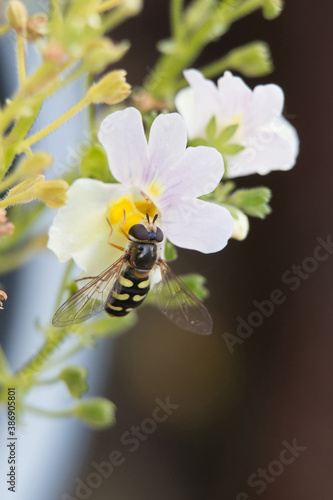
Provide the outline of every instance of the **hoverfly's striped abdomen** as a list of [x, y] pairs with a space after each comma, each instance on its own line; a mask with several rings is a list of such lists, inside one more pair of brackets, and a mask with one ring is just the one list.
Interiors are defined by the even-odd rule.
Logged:
[[110, 294], [105, 305], [105, 312], [112, 316], [122, 317], [126, 315], [141, 304], [145, 298], [150, 288], [149, 275], [142, 277], [138, 277], [133, 273], [133, 269], [129, 265], [118, 279], [118, 280]]

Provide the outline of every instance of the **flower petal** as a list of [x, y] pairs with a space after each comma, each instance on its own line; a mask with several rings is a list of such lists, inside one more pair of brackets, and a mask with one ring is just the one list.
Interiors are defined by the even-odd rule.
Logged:
[[[106, 220], [106, 211], [108, 202], [128, 192], [127, 188], [118, 184], [106, 184], [100, 181], [89, 179], [77, 179], [67, 191], [67, 204], [59, 209], [55, 217], [49, 232], [49, 240], [47, 245], [57, 256], [60, 262], [64, 262], [72, 258], [78, 266], [90, 275], [97, 275], [109, 266], [120, 256], [121, 252], [108, 245], [108, 239], [110, 232], [110, 228]], [[113, 238], [113, 242], [120, 244]]]
[[98, 138], [106, 151], [111, 172], [118, 181], [128, 186], [135, 185], [139, 187], [148, 167], [148, 148], [140, 112], [134, 108], [127, 108], [127, 109], [115, 112], [109, 115], [103, 120], [98, 133]]
[[257, 136], [252, 139], [245, 149], [235, 156], [228, 157], [228, 177], [233, 178], [257, 173], [264, 175], [275, 170], [288, 170], [294, 166], [297, 153], [295, 156], [296, 148], [294, 136], [291, 141], [286, 140], [280, 135], [269, 129], [263, 129], [258, 131]]
[[230, 71], [225, 72], [223, 77], [219, 78], [218, 83], [219, 104], [219, 108], [216, 114], [217, 122], [218, 126], [223, 128], [236, 122], [243, 116], [245, 111], [251, 103], [252, 99], [252, 91], [244, 82], [240, 77], [235, 77]]
[[191, 87], [182, 90], [176, 95], [175, 102], [176, 107], [185, 120], [188, 128], [188, 134], [190, 139], [198, 137], [204, 137], [207, 124], [217, 111], [219, 107], [219, 97], [216, 86], [212, 81], [205, 79], [199, 71], [192, 69], [184, 71], [184, 75]]
[[162, 223], [164, 232], [169, 240], [177, 246], [184, 248], [193, 249], [205, 253], [213, 253], [222, 250], [226, 245], [233, 232], [234, 222], [232, 217], [227, 209], [216, 204], [203, 201], [203, 200], [194, 199], [192, 200], [185, 200], [178, 205], [170, 208], [163, 217]]
[[252, 113], [249, 113], [252, 127], [273, 126], [276, 120], [279, 119], [282, 113], [284, 104], [284, 94], [281, 88], [274, 84], [270, 84], [266, 85], [260, 85], [255, 87], [253, 91], [252, 106]]
[[222, 178], [224, 171], [224, 163], [221, 154], [214, 148], [202, 146], [196, 147], [189, 147], [171, 172], [165, 171], [160, 179], [160, 181], [164, 188], [164, 191], [156, 202], [158, 206], [161, 210], [178, 203], [178, 200], [194, 198], [212, 192], [216, 187]]
[[184, 153], [187, 145], [187, 128], [185, 122], [178, 113], [172, 113], [166, 115], [160, 114], [154, 121], [151, 128], [149, 138], [149, 171], [147, 168], [146, 177], [142, 180], [146, 185], [154, 179], [158, 179], [165, 175], [177, 163]]

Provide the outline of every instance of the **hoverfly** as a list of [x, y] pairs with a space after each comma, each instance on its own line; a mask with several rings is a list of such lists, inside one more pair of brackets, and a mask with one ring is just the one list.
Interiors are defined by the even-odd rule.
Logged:
[[171, 270], [165, 260], [160, 257], [161, 247], [164, 237], [162, 230], [155, 224], [158, 214], [151, 221], [147, 213], [146, 220], [143, 224], [135, 224], [128, 230], [128, 235], [120, 228], [129, 241], [125, 249], [110, 243], [109, 244], [124, 251], [123, 255], [108, 268], [97, 276], [83, 279], [91, 280], [72, 296], [57, 310], [52, 321], [54, 326], [61, 327], [85, 321], [99, 312], [103, 310], [110, 315], [120, 317], [129, 313], [143, 302], [150, 288], [150, 273], [155, 270], [160, 269], [162, 280], [153, 286], [153, 291], [158, 307], [165, 316], [179, 327], [200, 334], [206, 335], [211, 333], [213, 325], [212, 318], [203, 304]]

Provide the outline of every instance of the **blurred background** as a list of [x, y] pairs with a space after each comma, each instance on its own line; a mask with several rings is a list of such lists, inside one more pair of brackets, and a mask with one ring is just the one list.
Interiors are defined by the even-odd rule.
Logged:
[[[123, 336], [102, 342], [94, 360], [93, 391], [113, 400], [118, 408], [116, 425], [107, 431], [91, 432], [77, 422], [60, 424], [48, 421], [48, 434], [35, 467], [36, 491], [42, 491], [38, 469], [40, 462], [58, 457], [47, 474], [58, 486], [46, 496], [26, 496], [22, 490], [19, 499], [45, 499], [144, 500], [148, 499], [217, 500], [282, 499], [331, 500], [333, 489], [332, 465], [333, 451], [332, 421], [333, 417], [332, 386], [333, 255], [315, 265], [311, 259], [321, 237], [325, 242], [333, 233], [331, 145], [332, 88], [331, 33], [332, 3], [322, 2], [320, 8], [300, 0], [287, 0], [283, 14], [272, 22], [265, 21], [259, 12], [235, 24], [222, 40], [210, 46], [202, 55], [198, 65], [209, 62], [234, 47], [253, 40], [266, 40], [271, 48], [276, 69], [270, 77], [246, 81], [251, 86], [273, 82], [282, 86], [286, 96], [285, 115], [300, 134], [301, 150], [296, 167], [289, 172], [271, 173], [261, 181], [273, 190], [272, 213], [265, 221], [251, 220], [250, 236], [243, 242], [231, 241], [221, 254], [207, 256], [183, 250], [172, 268], [179, 274], [202, 270], [212, 295], [206, 303], [215, 321], [214, 335], [206, 339], [178, 329], [153, 309], [143, 309], [138, 326]], [[128, 72], [128, 81], [138, 86], [154, 64], [157, 55], [155, 44], [158, 39], [168, 36], [168, 2], [164, 0], [146, 0], [144, 12], [117, 30], [112, 37], [132, 39], [132, 48], [122, 63]], [[235, 335], [241, 317], [245, 322], [256, 307], [252, 302], [268, 300], [275, 289], [281, 290], [285, 299], [243, 342], [228, 348], [225, 332]], [[121, 464], [96, 487], [96, 465], [108, 460], [114, 449], [122, 454]], [[168, 399], [173, 406], [164, 422], [151, 423], [158, 400], [165, 403]], [[281, 464], [280, 455], [288, 442], [303, 448], [294, 452], [294, 462]], [[293, 291], [282, 275], [297, 270], [292, 266], [300, 266], [299, 287]], [[240, 187], [259, 186], [261, 177], [239, 178]], [[68, 455], [65, 436], [75, 434], [74, 453]], [[5, 276], [8, 288], [19, 281], [18, 274]], [[138, 425], [142, 434], [128, 443]], [[56, 441], [48, 442], [57, 428], [60, 433]], [[15, 313], [8, 300], [6, 315]], [[24, 470], [26, 458], [21, 458], [20, 468]], [[87, 445], [76, 448], [79, 438]], [[44, 264], [49, 269], [54, 260]]]

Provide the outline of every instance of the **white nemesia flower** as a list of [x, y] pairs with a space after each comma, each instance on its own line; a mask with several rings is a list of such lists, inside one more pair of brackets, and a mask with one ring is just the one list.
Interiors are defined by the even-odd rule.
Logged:
[[141, 114], [134, 107], [113, 113], [105, 118], [101, 125], [98, 138], [106, 150], [111, 171], [119, 184], [113, 183], [108, 184], [92, 179], [77, 179], [67, 191], [67, 204], [59, 209], [50, 229], [48, 247], [55, 252], [61, 263], [73, 258], [77, 265], [88, 274], [96, 275], [109, 266], [121, 255], [121, 251], [108, 245], [110, 231], [109, 220], [113, 229], [110, 241], [125, 248], [127, 240], [120, 230], [126, 210], [126, 219], [123, 229], [127, 232], [132, 225], [142, 221], [147, 213], [151, 216], [159, 214], [158, 223], [167, 238], [177, 246], [207, 253], [217, 252], [225, 246], [233, 231], [233, 220], [228, 210], [216, 204], [197, 199], [198, 197], [213, 191], [220, 181], [224, 171], [222, 155], [213, 148], [205, 147], [186, 148], [187, 138], [186, 124], [178, 113], [157, 116], [152, 126], [148, 144], [145, 136]]
[[218, 81], [217, 86], [211, 81], [207, 79], [196, 69], [185, 70], [184, 75], [191, 86], [180, 91], [176, 96], [175, 101], [176, 107], [187, 123], [189, 139], [206, 138], [206, 128], [211, 119], [215, 117], [218, 132], [232, 125], [239, 125], [236, 131], [228, 143], [238, 144], [244, 147], [242, 151], [232, 155], [224, 154], [227, 164], [228, 177], [232, 178], [257, 173], [263, 175], [275, 170], [288, 170], [294, 166], [299, 149], [299, 140], [295, 129], [282, 115], [284, 100], [284, 95], [282, 89], [274, 84], [256, 86], [253, 91], [247, 86], [241, 78], [233, 76], [231, 72], [226, 72]]

